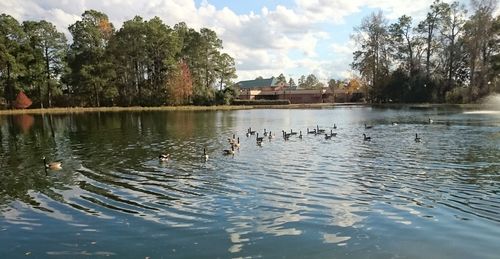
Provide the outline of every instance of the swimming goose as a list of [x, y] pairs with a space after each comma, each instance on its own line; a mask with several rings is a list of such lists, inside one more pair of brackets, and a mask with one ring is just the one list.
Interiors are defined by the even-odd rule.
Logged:
[[268, 133], [265, 128], [264, 131], [263, 135], [266, 136], [268, 135]]
[[331, 137], [336, 137], [337, 133], [334, 133], [331, 129], [330, 134]]
[[363, 133], [364, 141], [371, 141], [371, 137], [368, 136], [367, 138], [366, 134]]
[[169, 160], [170, 156], [170, 154], [160, 154], [159, 157], [160, 162], [165, 162]]
[[234, 146], [239, 148], [240, 146], [240, 141], [239, 137], [238, 137], [236, 142], [232, 144], [234, 145]]
[[59, 170], [62, 169], [62, 163], [60, 162], [51, 162], [47, 163], [46, 158], [45, 156], [42, 158], [44, 163], [45, 169], [55, 170]]
[[297, 132], [293, 132], [292, 128], [291, 130], [290, 128], [290, 133], [288, 134], [293, 135], [297, 135]]
[[374, 127], [371, 125], [367, 125], [365, 122], [364, 127], [365, 125], [365, 129], [370, 129]]
[[335, 123], [334, 124], [333, 129], [337, 129], [337, 127]]
[[316, 129], [315, 129], [311, 131], [309, 131], [308, 127], [307, 129], [307, 134], [316, 134]]
[[204, 159], [204, 161], [208, 161], [209, 157], [207, 153], [206, 152], [206, 148], [203, 149], [203, 154], [202, 159]]
[[258, 142], [262, 142], [264, 137], [259, 137], [259, 136], [258, 132], [256, 136], [256, 141]]
[[256, 131], [255, 130], [253, 131], [251, 130], [251, 126], [248, 130], [248, 133], [251, 135], [255, 135]]
[[428, 123], [431, 124], [434, 122], [431, 118], [428, 118]]
[[316, 133], [318, 134], [321, 133], [325, 133], [325, 129], [321, 129], [320, 130], [319, 125], [317, 125]]
[[289, 140], [290, 134], [291, 133], [287, 133], [283, 130], [282, 129], [282, 133], [284, 140]]
[[301, 139], [303, 138], [302, 131], [300, 131], [300, 133], [298, 137]]
[[421, 138], [417, 136], [419, 135], [416, 133], [415, 136], [415, 140], [414, 138], [415, 142], [421, 142]]
[[327, 134], [325, 134], [325, 139], [328, 140], [332, 138], [332, 136]]
[[270, 141], [273, 137], [273, 135], [271, 131], [269, 131], [268, 137]]
[[224, 149], [223, 152], [224, 155], [234, 155], [235, 151], [234, 153], [234, 145], [231, 145], [231, 149]]

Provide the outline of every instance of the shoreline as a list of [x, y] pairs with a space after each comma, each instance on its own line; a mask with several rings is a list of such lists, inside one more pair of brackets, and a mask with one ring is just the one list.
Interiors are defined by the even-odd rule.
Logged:
[[0, 110], [0, 115], [35, 114], [69, 114], [78, 113], [101, 112], [132, 112], [155, 111], [224, 111], [239, 110], [262, 109], [319, 109], [327, 107], [358, 106], [362, 107], [367, 106], [383, 108], [395, 108], [399, 107], [420, 108], [425, 109], [430, 108], [450, 107], [464, 109], [485, 108], [489, 105], [473, 104], [389, 104], [352, 103], [351, 103], [313, 103], [309, 104], [298, 104], [276, 105], [230, 105], [208, 106], [170, 106], [148, 107], [135, 106], [131, 107], [75, 107], [53, 108], [45, 108], [4, 110]]

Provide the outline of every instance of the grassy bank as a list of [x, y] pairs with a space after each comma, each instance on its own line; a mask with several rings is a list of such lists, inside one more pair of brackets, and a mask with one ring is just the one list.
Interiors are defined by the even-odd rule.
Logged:
[[98, 112], [121, 112], [126, 111], [131, 112], [154, 111], [204, 111], [227, 110], [233, 110], [250, 109], [254, 107], [250, 106], [242, 106], [225, 105], [221, 106], [173, 106], [151, 107], [82, 107], [60, 108], [29, 109], [9, 110], [0, 110], [0, 115], [23, 114], [56, 114], [75, 113]]

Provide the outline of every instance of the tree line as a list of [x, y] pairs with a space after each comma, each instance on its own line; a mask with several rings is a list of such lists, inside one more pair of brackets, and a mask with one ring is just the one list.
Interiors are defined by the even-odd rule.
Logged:
[[359, 44], [353, 56], [352, 68], [359, 72], [368, 88], [369, 99], [374, 102], [444, 102], [463, 103], [474, 102], [491, 93], [500, 89], [500, 16], [493, 16], [497, 6], [497, 0], [471, 0], [470, 10], [458, 2], [446, 3], [436, 0], [430, 7], [424, 19], [420, 21], [414, 21], [412, 17], [403, 14], [395, 23], [389, 24], [382, 12], [374, 13], [363, 19], [361, 25], [355, 28], [355, 32], [352, 37]]
[[147, 20], [139, 16], [124, 22], [120, 29], [116, 30], [106, 14], [95, 10], [86, 10], [80, 20], [68, 26], [73, 42], [69, 43], [64, 34], [58, 31], [54, 25], [47, 21], [24, 21], [20, 23], [10, 15], [0, 14], [0, 85], [0, 94], [7, 106], [11, 106], [19, 92], [25, 92], [37, 107], [70, 106], [130, 106], [183, 105], [187, 104], [204, 105], [228, 103], [236, 94], [230, 86], [236, 77], [235, 62], [231, 56], [222, 52], [222, 42], [212, 30], [205, 28], [196, 31], [182, 22], [170, 27], [157, 17]]

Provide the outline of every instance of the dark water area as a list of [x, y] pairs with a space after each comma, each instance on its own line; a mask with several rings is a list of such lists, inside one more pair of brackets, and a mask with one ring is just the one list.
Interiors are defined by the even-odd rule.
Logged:
[[[407, 108], [336, 107], [319, 109], [250, 110], [197, 112], [133, 112], [0, 116], [0, 258], [34, 257], [195, 258], [500, 258], [500, 112], [465, 111], [454, 108], [411, 109]], [[264, 128], [276, 135], [257, 146], [255, 135], [245, 136], [249, 126], [263, 136]], [[233, 155], [225, 156], [222, 151], [229, 148], [228, 140], [233, 134], [240, 138], [240, 146]], [[338, 134], [328, 141], [322, 135], [306, 134], [306, 130], [318, 127]], [[62, 161], [62, 170], [44, 170], [43, 155], [50, 161]], [[302, 131], [303, 139], [293, 135], [285, 142], [280, 131]], [[160, 153], [171, 153], [170, 160], [163, 163], [157, 158]], [[202, 160], [203, 148], [207, 149], [208, 161]], [[372, 141], [363, 141], [363, 133], [371, 137]], [[421, 137], [421, 142], [415, 142], [415, 132]], [[374, 126], [365, 130], [365, 124]]]

